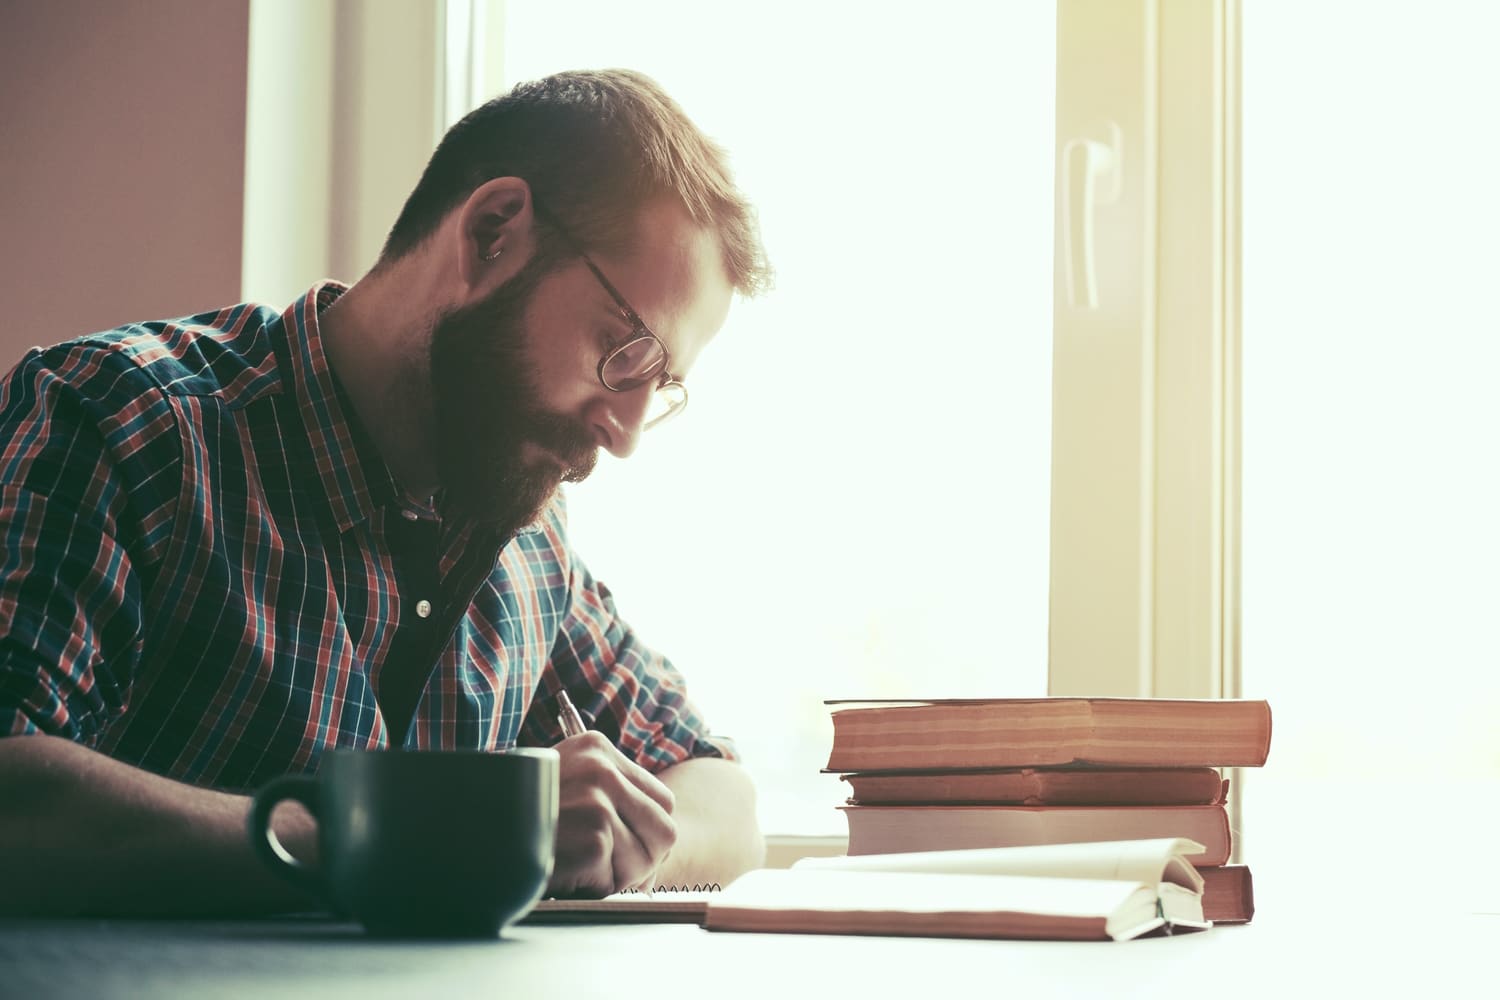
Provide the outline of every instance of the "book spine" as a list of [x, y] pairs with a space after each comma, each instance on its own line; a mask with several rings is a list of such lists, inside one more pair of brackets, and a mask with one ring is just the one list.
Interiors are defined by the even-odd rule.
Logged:
[[1244, 865], [1224, 865], [1218, 866], [1199, 867], [1198, 872], [1204, 878], [1203, 905], [1205, 918], [1217, 923], [1247, 923], [1253, 919], [1255, 909], [1251, 869]]

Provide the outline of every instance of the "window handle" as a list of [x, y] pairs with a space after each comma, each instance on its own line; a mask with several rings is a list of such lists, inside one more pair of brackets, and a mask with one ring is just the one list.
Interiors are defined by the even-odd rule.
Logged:
[[1114, 123], [1106, 123], [1093, 135], [1074, 138], [1064, 144], [1062, 153], [1063, 179], [1062, 230], [1065, 279], [1068, 304], [1075, 308], [1094, 309], [1098, 308], [1095, 233], [1097, 207], [1118, 200], [1121, 182], [1119, 164], [1120, 130]]

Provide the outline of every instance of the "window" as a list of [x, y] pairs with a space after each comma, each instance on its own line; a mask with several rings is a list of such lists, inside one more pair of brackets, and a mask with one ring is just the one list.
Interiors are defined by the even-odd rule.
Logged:
[[736, 736], [761, 791], [763, 827], [770, 833], [843, 833], [841, 783], [821, 774], [831, 735], [824, 698], [1045, 694], [1047, 673], [1055, 11], [1052, 4], [984, 5], [953, 0], [910, 8], [864, 3], [768, 2], [749, 10], [695, 2], [581, 3], [511, 0], [504, 5], [504, 86], [563, 69], [620, 65], [649, 71], [731, 155], [738, 180], [756, 203], [779, 282], [771, 295], [735, 307], [722, 334], [692, 372], [689, 412], [648, 436], [630, 462], [607, 462], [569, 497], [576, 545], [644, 637], [675, 659], [717, 730]]
[[[1500, 72], [1490, 50], [1500, 27], [1500, 10], [1487, 3], [1446, 2], [1399, 6], [1257, 1], [1244, 14], [1245, 223], [1244, 670], [1246, 693], [1271, 697], [1277, 731], [1266, 774], [1248, 776], [1250, 860], [1272, 851], [1335, 801], [1345, 817], [1358, 801], [1387, 834], [1417, 836], [1439, 828], [1454, 856], [1481, 856], [1500, 817], [1499, 662], [1493, 628], [1500, 602], [1500, 478], [1496, 474], [1500, 327], [1490, 295], [1499, 263], [1500, 191], [1493, 178], [1500, 141], [1491, 125]], [[1351, 830], [1337, 850], [1359, 850], [1367, 840]]]
[[[514, 81], [570, 67], [628, 65], [650, 71], [732, 155], [739, 179], [757, 203], [780, 283], [770, 297], [737, 306], [719, 340], [692, 372], [692, 411], [653, 434], [628, 464], [609, 463], [571, 495], [576, 543], [645, 638], [675, 658], [718, 730], [738, 737], [762, 790], [762, 823], [770, 833], [842, 833], [840, 782], [819, 774], [830, 739], [825, 697], [1094, 694], [1219, 697], [1237, 689], [1237, 121], [1235, 0], [1060, 0], [1022, 4], [762, 3], [750, 10], [674, 0], [633, 3], [453, 0], [351, 6], [260, 0], [253, 4], [247, 186], [247, 296], [283, 302], [322, 275], [358, 276], [369, 264], [435, 140], [458, 114]], [[309, 235], [296, 257], [280, 246], [291, 227]], [[308, 56], [289, 58], [285, 40], [300, 40]]]

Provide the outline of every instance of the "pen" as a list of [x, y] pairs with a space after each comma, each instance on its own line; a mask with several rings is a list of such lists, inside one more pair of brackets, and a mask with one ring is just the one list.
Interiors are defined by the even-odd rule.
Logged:
[[565, 738], [580, 735], [586, 731], [586, 727], [579, 712], [573, 704], [565, 689], [560, 688], [557, 694], [557, 700], [559, 707], [558, 723]]

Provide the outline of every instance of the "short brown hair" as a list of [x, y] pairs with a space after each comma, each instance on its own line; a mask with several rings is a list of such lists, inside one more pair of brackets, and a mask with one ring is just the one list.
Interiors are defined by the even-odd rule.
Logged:
[[645, 203], [662, 194], [675, 194], [693, 219], [718, 234], [730, 282], [742, 293], [751, 295], [769, 286], [771, 273], [760, 238], [755, 213], [730, 176], [724, 151], [698, 129], [671, 97], [653, 79], [633, 70], [564, 72], [520, 85], [467, 114], [443, 137], [390, 232], [382, 252], [382, 262], [404, 256], [434, 232], [442, 220], [484, 182], [496, 177], [517, 176], [529, 182], [534, 198], [586, 249], [621, 252], [632, 245], [636, 215]]

